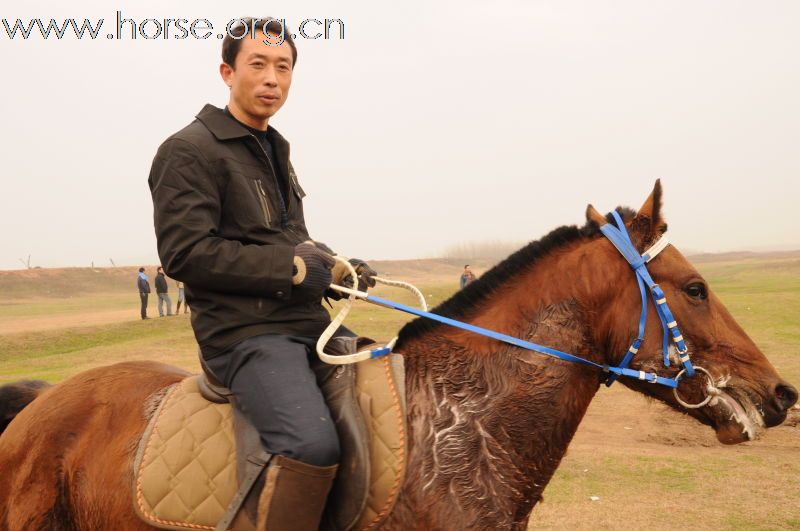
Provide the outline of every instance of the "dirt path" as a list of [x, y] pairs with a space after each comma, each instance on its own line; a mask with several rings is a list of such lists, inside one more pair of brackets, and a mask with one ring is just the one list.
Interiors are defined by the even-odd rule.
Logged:
[[32, 317], [28, 316], [22, 317], [6, 317], [0, 320], [0, 335], [6, 334], [41, 331], [92, 325], [99, 325], [136, 320], [140, 318], [137, 307], [127, 309], [72, 313], [60, 315], [49, 315]]
[[[778, 528], [800, 516], [800, 508], [794, 503], [796, 460], [800, 450], [800, 409], [792, 409], [785, 423], [762, 434], [759, 440], [732, 446], [720, 445], [711, 428], [618, 385], [610, 389], [601, 388], [586, 414], [559, 468], [570, 479], [555, 478], [544, 492], [544, 501], [535, 508], [528, 529], [675, 529], [692, 520], [694, 529], [723, 529]], [[665, 517], [663, 504], [659, 504], [659, 496], [681, 507], [682, 514], [671, 520]], [[751, 515], [746, 521], [730, 515], [733, 506], [737, 513]], [[632, 509], [646, 506], [652, 509], [629, 514]], [[627, 511], [626, 520], [620, 519], [621, 506]], [[703, 503], [697, 503], [697, 495], [703, 496]]]

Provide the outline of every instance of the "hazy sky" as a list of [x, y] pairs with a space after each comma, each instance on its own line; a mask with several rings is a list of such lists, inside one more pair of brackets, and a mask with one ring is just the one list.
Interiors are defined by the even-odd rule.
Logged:
[[583, 1], [321, 2], [85, 1], [5, 3], [0, 18], [106, 18], [100, 39], [10, 39], [0, 26], [1, 93], [0, 269], [20, 268], [19, 258], [32, 254], [31, 265], [52, 266], [151, 263], [157, 262], [147, 177], [154, 153], [164, 138], [189, 123], [206, 102], [224, 107], [229, 94], [218, 73], [219, 39], [106, 40], [119, 9], [125, 18], [205, 18], [222, 27], [232, 17], [247, 15], [285, 17], [290, 26], [308, 18], [339, 18], [345, 23], [344, 40], [298, 40], [299, 56], [288, 104], [270, 121], [292, 144], [293, 164], [306, 191], [306, 217], [312, 236], [346, 255], [368, 259], [434, 256], [453, 243], [486, 240], [528, 241], [562, 224], [582, 224], [587, 202], [605, 212], [620, 204], [639, 207], [659, 176], [665, 188], [665, 209], [672, 241], [682, 249], [709, 251], [800, 248], [796, 207], [800, 190], [800, 52], [800, 3], [793, 1]]

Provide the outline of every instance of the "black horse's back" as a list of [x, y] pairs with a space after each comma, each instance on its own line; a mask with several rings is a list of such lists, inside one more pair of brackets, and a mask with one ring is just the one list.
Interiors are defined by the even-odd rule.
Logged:
[[31, 402], [45, 389], [52, 385], [42, 380], [25, 380], [0, 386], [0, 433], [2, 433], [19, 412], [23, 409]]

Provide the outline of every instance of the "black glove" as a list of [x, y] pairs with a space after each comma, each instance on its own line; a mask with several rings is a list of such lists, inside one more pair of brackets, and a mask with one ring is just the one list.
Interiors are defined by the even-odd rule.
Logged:
[[312, 241], [313, 245], [315, 246], [326, 253], [334, 257], [337, 253], [324, 243], [316, 241]]
[[[358, 276], [358, 291], [366, 291], [367, 287], [375, 287], [376, 283], [374, 277], [378, 275], [378, 272], [368, 265], [368, 263], [362, 260], [355, 258], [349, 259], [350, 264], [354, 267]], [[349, 279], [349, 280], [352, 285], [352, 279]], [[347, 282], [348, 278], [343, 280]]]
[[309, 241], [296, 245], [295, 250], [293, 275], [292, 279], [293, 289], [293, 299], [301, 301], [311, 301], [321, 298], [332, 282], [331, 269], [336, 261], [330, 255], [319, 248]]
[[[367, 287], [375, 287], [375, 281], [372, 277], [377, 276], [377, 272], [368, 265], [365, 261], [355, 258], [347, 260], [354, 268], [358, 277], [358, 291], [366, 291]], [[343, 264], [337, 261], [332, 271], [332, 283], [346, 287], [352, 288], [354, 283], [349, 269]]]

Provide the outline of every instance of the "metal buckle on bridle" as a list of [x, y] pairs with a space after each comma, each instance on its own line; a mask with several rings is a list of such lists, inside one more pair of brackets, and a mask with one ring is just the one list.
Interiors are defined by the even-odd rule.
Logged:
[[[713, 379], [710, 373], [702, 367], [695, 365], [694, 369], [705, 374], [708, 382], [705, 388], [706, 392], [706, 398], [697, 404], [690, 404], [682, 400], [678, 394], [678, 387], [673, 388], [673, 393], [676, 400], [683, 407], [690, 409], [697, 409], [706, 406], [712, 399], [720, 394], [719, 390], [713, 385]], [[685, 367], [674, 378], [676, 382], [680, 382], [680, 380], [686, 371]]]

